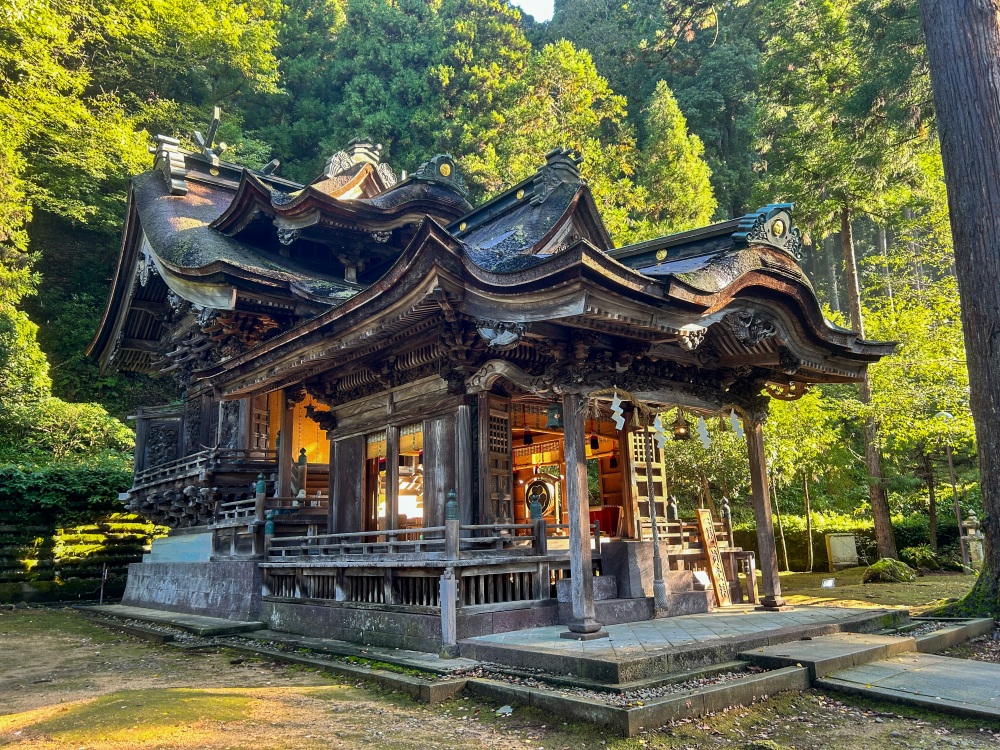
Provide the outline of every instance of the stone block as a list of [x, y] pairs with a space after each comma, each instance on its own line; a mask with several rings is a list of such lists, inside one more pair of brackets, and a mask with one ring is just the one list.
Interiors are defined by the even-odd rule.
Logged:
[[[602, 575], [593, 577], [593, 590], [595, 603], [597, 601], [614, 599], [618, 598], [618, 589], [617, 580], [614, 575]], [[556, 584], [557, 600], [560, 603], [567, 603], [572, 601], [571, 594], [571, 579], [566, 578], [558, 580]]]

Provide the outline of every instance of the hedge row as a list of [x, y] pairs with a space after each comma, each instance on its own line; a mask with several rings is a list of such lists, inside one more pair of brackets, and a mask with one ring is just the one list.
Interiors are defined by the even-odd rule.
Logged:
[[[878, 560], [872, 521], [867, 519], [855, 519], [845, 516], [837, 519], [823, 518], [813, 533], [814, 571], [829, 571], [829, 559], [827, 553], [825, 536], [832, 533], [850, 533], [855, 535], [860, 564], [869, 564]], [[808, 536], [805, 530], [805, 517], [792, 516], [781, 518], [785, 524], [784, 534], [790, 570], [803, 571], [808, 570]], [[924, 515], [914, 514], [904, 517], [894, 517], [893, 530], [898, 550], [928, 544], [930, 539], [928, 518]], [[945, 551], [958, 548], [958, 530], [955, 518], [938, 517], [937, 538], [939, 549]], [[757, 538], [755, 529], [739, 528], [734, 530], [734, 543], [742, 548], [757, 551]], [[775, 523], [775, 532], [779, 564], [784, 569], [784, 557], [778, 529]]]

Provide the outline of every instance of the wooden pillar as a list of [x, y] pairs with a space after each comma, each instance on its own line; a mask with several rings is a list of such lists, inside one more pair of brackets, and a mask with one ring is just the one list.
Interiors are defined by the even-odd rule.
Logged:
[[606, 637], [608, 633], [602, 630], [595, 617], [586, 456], [584, 410], [587, 402], [578, 394], [564, 394], [562, 402], [566, 487], [568, 510], [572, 616], [568, 625], [569, 631], [561, 633], [561, 637], [577, 639], [588, 639]]
[[399, 464], [399, 442], [400, 430], [398, 426], [388, 426], [386, 430], [386, 514], [385, 529], [396, 529], [398, 525]]
[[287, 400], [284, 391], [282, 391], [279, 401], [281, 411], [280, 416], [280, 444], [278, 450], [278, 481], [277, 496], [286, 497], [290, 496], [291, 476], [293, 457], [293, 435], [294, 405]]
[[786, 606], [781, 594], [777, 554], [772, 516], [764, 446], [762, 423], [745, 416], [744, 422], [748, 454], [752, 497], [759, 551], [758, 565], [762, 573], [764, 594], [761, 600], [762, 609], [776, 609]]
[[141, 415], [136, 418], [136, 427], [134, 457], [134, 473], [138, 473], [146, 468], [146, 445], [148, 440], [150, 419]]
[[344, 533], [361, 531], [363, 527], [365, 456], [366, 443], [364, 436], [349, 437], [332, 441], [330, 479], [329, 533]]
[[462, 404], [457, 408], [455, 428], [456, 488], [459, 507], [459, 517], [462, 524], [469, 525], [473, 523], [475, 499], [472, 495], [473, 489], [473, 462], [472, 415], [472, 407], [467, 404]]

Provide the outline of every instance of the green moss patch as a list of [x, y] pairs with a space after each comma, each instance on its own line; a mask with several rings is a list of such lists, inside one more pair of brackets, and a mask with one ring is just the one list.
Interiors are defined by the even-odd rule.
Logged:
[[865, 573], [863, 579], [863, 583], [904, 583], [916, 581], [916, 572], [903, 562], [889, 558], [884, 558], [873, 564]]

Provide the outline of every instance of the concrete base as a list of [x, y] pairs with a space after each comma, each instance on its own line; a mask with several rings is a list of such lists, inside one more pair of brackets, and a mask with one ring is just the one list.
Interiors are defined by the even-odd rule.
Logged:
[[123, 605], [179, 612], [240, 621], [256, 621], [261, 619], [261, 599], [262, 577], [255, 561], [220, 561], [213, 562], [136, 563], [129, 565], [126, 590], [122, 600]]
[[143, 563], [186, 563], [209, 562], [212, 554], [212, 532], [207, 529], [191, 529], [183, 533], [171, 532], [168, 536], [154, 539], [151, 546], [151, 552], [143, 556]]

